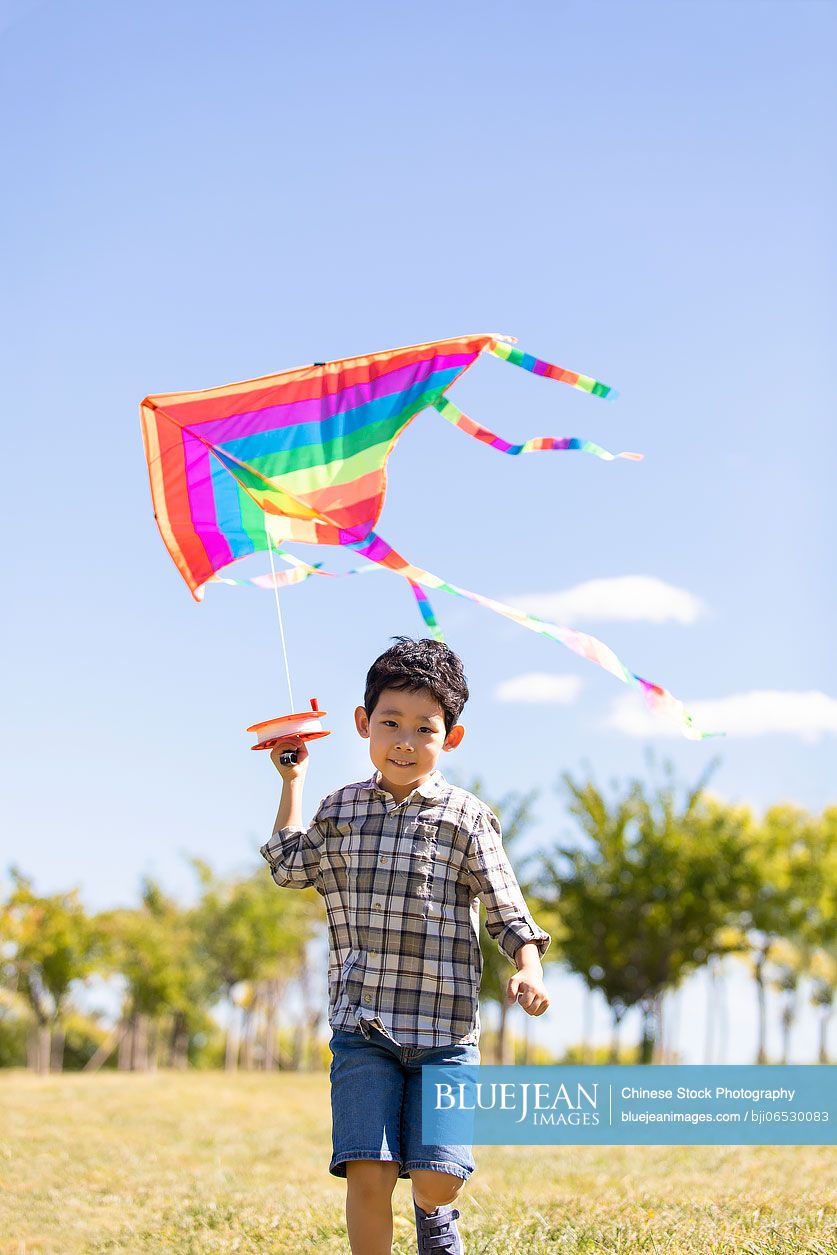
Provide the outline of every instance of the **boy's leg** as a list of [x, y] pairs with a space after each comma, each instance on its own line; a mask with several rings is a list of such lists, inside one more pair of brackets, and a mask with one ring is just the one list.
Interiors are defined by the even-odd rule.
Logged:
[[456, 1199], [465, 1183], [464, 1178], [442, 1171], [415, 1168], [410, 1171], [414, 1200], [423, 1211], [431, 1213], [438, 1207], [451, 1203]]
[[450, 1142], [426, 1143], [422, 1140], [422, 1073], [425, 1066], [450, 1067], [452, 1074], [462, 1065], [479, 1066], [480, 1054], [477, 1044], [453, 1044], [420, 1051], [412, 1064], [406, 1067], [407, 1078], [402, 1126], [402, 1162], [411, 1179], [415, 1206], [419, 1255], [463, 1255], [463, 1246], [456, 1223], [461, 1213], [452, 1205], [460, 1194], [464, 1183], [476, 1168], [471, 1145]]
[[349, 1240], [353, 1255], [390, 1255], [393, 1236], [393, 1221], [391, 1199], [400, 1171], [400, 1163], [389, 1161], [353, 1160], [346, 1163], [347, 1185], [346, 1217]]
[[391, 1200], [396, 1181], [401, 1171], [400, 1128], [404, 1081], [400, 1062], [389, 1049], [365, 1038], [361, 1033], [335, 1030], [330, 1045], [333, 1056], [330, 1072], [331, 1089], [333, 1153], [329, 1171], [338, 1176], [345, 1175], [347, 1180], [346, 1218], [352, 1255], [390, 1255], [393, 1231]]

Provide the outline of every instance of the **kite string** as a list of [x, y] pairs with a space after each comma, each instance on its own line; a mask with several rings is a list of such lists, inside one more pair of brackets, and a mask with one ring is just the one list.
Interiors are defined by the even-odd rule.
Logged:
[[272, 582], [279, 625], [282, 648], [291, 709], [294, 710], [294, 703], [286, 645], [280, 601], [277, 583], [273, 552], [273, 543], [268, 524], [266, 519], [265, 529], [272, 576]]

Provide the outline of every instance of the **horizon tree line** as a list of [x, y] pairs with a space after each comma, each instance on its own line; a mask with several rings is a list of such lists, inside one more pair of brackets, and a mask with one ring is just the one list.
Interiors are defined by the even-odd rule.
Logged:
[[[573, 828], [520, 860], [515, 854], [534, 817], [535, 792], [486, 799], [503, 823], [503, 841], [533, 914], [554, 938], [543, 965], [559, 965], [584, 983], [585, 1005], [579, 1045], [570, 1052], [573, 1062], [667, 1060], [665, 1000], [699, 969], [708, 975], [707, 1054], [723, 1007], [723, 961], [731, 956], [746, 964], [754, 984], [758, 1018], [757, 1063], [767, 1062], [768, 992], [772, 987], [780, 1000], [781, 1062], [787, 1062], [805, 983], [818, 1015], [818, 1061], [828, 1063], [827, 1033], [837, 991], [837, 805], [817, 815], [790, 803], [774, 804], [760, 817], [711, 795], [707, 787], [715, 762], [692, 788], [680, 788], [669, 765], [656, 783], [633, 778], [606, 794], [591, 780], [562, 775], [559, 787]], [[182, 906], [149, 877], [142, 881], [139, 906], [87, 913], [76, 890], [40, 896], [21, 870], [10, 867], [11, 890], [0, 906], [0, 1066], [23, 1065], [38, 1073], [63, 1070], [70, 1031], [70, 1065], [93, 1071], [106, 1064], [125, 1070], [203, 1066], [267, 1070], [324, 1066], [326, 1005], [311, 950], [325, 941], [325, 910], [316, 890], [279, 891], [264, 867], [244, 876], [218, 879], [204, 860], [192, 857], [199, 893], [194, 906]], [[482, 1033], [497, 1062], [529, 1061], [531, 1050], [511, 1037], [504, 991], [512, 967], [486, 932], [483, 913], [479, 933], [484, 962], [480, 1007], [493, 1006], [499, 1027]], [[123, 991], [118, 1021], [107, 1031], [81, 1016], [73, 996], [95, 976], [120, 979]], [[611, 1016], [611, 1046], [606, 1056], [590, 1047], [591, 1004], [599, 993]], [[619, 1040], [624, 1017], [634, 1009], [640, 1015], [641, 1037], [634, 1056]], [[484, 798], [481, 780], [468, 786]], [[214, 1016], [226, 1011], [223, 1031]]]

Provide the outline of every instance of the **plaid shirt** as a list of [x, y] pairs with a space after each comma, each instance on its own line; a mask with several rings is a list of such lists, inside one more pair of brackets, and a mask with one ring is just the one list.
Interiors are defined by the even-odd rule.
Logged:
[[329, 936], [329, 1022], [333, 1029], [361, 1030], [368, 1038], [370, 1022], [400, 1045], [416, 1047], [478, 1043], [480, 1034], [479, 993], [483, 964], [479, 940], [479, 898], [485, 902], [487, 931], [511, 961], [522, 944], [532, 941], [543, 956], [552, 938], [533, 921], [502, 845], [499, 821], [489, 807], [468, 791], [448, 784], [438, 770], [399, 804], [380, 785], [379, 772], [367, 781], [346, 785], [323, 799], [307, 831], [283, 828], [260, 849], [278, 886], [300, 888], [312, 886], [325, 898]]

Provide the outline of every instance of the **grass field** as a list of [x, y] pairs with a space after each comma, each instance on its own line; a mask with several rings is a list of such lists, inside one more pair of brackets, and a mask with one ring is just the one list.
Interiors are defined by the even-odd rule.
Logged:
[[[330, 1115], [327, 1075], [193, 1073], [66, 1075], [38, 1078], [19, 1070], [0, 1072], [0, 1252], [4, 1255], [73, 1255], [77, 1252], [154, 1252], [195, 1255], [207, 1252], [348, 1253], [344, 1216], [345, 1183], [329, 1175]], [[831, 1147], [759, 1148], [509, 1148], [476, 1146], [477, 1169], [460, 1196], [461, 1228], [468, 1255], [541, 1255], [545, 1253], [722, 1253], [732, 1255], [837, 1254], [837, 1150]], [[399, 1180], [395, 1195], [395, 1255], [415, 1253], [415, 1234], [409, 1182]]]

